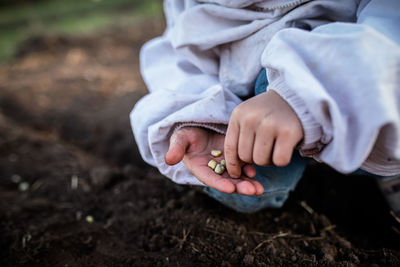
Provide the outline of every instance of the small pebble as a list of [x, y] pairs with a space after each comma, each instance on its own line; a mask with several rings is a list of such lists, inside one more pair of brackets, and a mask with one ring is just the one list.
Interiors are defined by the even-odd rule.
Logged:
[[223, 165], [219, 164], [217, 164], [214, 170], [216, 172], [214, 173], [221, 174], [225, 171], [225, 167]]
[[28, 190], [30, 186], [29, 183], [25, 182], [23, 182], [19, 184], [18, 189], [21, 191], [26, 191]]
[[9, 161], [14, 163], [15, 162], [19, 161], [18, 160], [18, 156], [15, 154], [10, 154], [9, 157]]
[[32, 238], [33, 237], [29, 234], [25, 234], [22, 238], [22, 247], [25, 248], [27, 244]]
[[87, 216], [85, 217], [87, 218], [85, 218], [88, 223], [93, 223], [94, 221], [94, 220], [93, 216], [89, 215]]
[[22, 179], [21, 176], [17, 175], [18, 174], [13, 174], [11, 177], [11, 181], [14, 183], [20, 183]]
[[222, 151], [220, 150], [212, 150], [211, 153], [212, 156], [217, 157], [221, 155], [222, 153]]
[[252, 265], [254, 262], [254, 256], [250, 254], [246, 254], [243, 260], [243, 263], [246, 265]]
[[78, 188], [79, 180], [79, 178], [75, 175], [74, 174], [71, 178], [71, 189], [74, 190]]
[[90, 172], [90, 179], [92, 184], [99, 187], [103, 187], [103, 188], [109, 184], [111, 182], [115, 175], [115, 173], [113, 169], [107, 166], [97, 166], [93, 168], [92, 168]]
[[212, 159], [212, 160], [209, 161], [208, 165], [211, 169], [215, 170], [216, 166], [217, 166], [217, 162], [216, 161]]

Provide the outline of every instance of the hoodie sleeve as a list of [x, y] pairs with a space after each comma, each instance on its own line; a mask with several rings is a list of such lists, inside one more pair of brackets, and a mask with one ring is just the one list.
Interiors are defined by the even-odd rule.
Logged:
[[360, 168], [379, 175], [388, 176], [400, 174], [400, 17], [400, 2], [396, 0], [374, 0], [360, 2], [357, 23], [341, 23], [337, 22], [318, 27], [311, 32], [292, 28], [282, 30], [274, 36], [262, 54], [262, 64], [267, 70], [269, 89], [276, 91], [291, 105], [300, 119], [304, 130], [304, 139], [300, 147], [301, 152], [327, 164], [341, 172], [348, 173]]
[[[218, 63], [217, 50], [206, 50], [203, 57], [190, 61], [185, 57], [178, 53], [172, 44], [171, 29], [185, 6], [189, 1], [165, 1], [165, 8], [168, 26], [166, 32], [160, 37], [152, 40], [144, 45], [141, 51], [140, 58], [142, 75], [150, 93], [137, 102], [130, 115], [131, 123], [137, 145], [144, 160], [159, 169], [161, 173], [170, 178], [177, 183], [202, 185], [194, 176], [189, 173], [182, 162], [174, 166], [170, 166], [165, 163], [164, 156], [168, 149], [170, 136], [175, 128], [187, 125], [195, 125], [208, 128], [223, 133], [228, 122], [232, 110], [242, 101], [237, 96], [228, 90], [223, 90], [218, 80]], [[201, 51], [195, 52], [202, 55]]]

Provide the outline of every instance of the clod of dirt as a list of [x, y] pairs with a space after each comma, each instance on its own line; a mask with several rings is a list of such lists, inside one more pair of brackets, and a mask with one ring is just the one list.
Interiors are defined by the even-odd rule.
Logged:
[[247, 254], [244, 256], [243, 263], [244, 264], [248, 266], [252, 265], [254, 262], [254, 256], [249, 254]]
[[107, 166], [95, 166], [90, 172], [90, 179], [92, 184], [98, 187], [102, 188], [106, 187], [114, 182], [115, 179], [118, 179], [119, 173], [116, 169], [111, 168]]
[[326, 246], [322, 248], [321, 251], [323, 254], [323, 260], [325, 260], [330, 263], [335, 261], [335, 258], [337, 254], [337, 249], [335, 247], [331, 246]]

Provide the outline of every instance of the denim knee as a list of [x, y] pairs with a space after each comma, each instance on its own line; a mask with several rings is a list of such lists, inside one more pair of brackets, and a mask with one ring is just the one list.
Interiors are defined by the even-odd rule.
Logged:
[[285, 190], [272, 192], [266, 192], [259, 196], [248, 196], [236, 194], [230, 194], [224, 193], [212, 188], [206, 187], [205, 186], [204, 190], [207, 194], [221, 203], [226, 206], [238, 212], [245, 213], [253, 213], [265, 208], [278, 208], [282, 207], [289, 195], [289, 191]]
[[301, 178], [309, 160], [309, 159], [301, 157], [298, 151], [294, 151], [291, 161], [286, 167], [267, 166], [265, 167], [256, 165], [256, 177], [253, 179], [259, 182], [264, 188], [264, 193], [259, 196], [248, 196], [236, 194], [227, 194], [211, 188], [206, 187], [204, 190], [208, 195], [225, 205], [237, 211], [249, 213], [258, 211], [264, 208], [281, 208], [289, 196], [290, 191], [294, 190], [295, 187]]

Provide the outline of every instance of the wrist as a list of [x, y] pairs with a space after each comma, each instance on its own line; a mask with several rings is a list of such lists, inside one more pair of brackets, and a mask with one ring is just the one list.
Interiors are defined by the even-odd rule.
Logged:
[[173, 128], [172, 132], [175, 132], [185, 127], [198, 127], [207, 129], [224, 135], [226, 134], [227, 126], [228, 125], [216, 123], [203, 123], [191, 121], [187, 122], [182, 122], [176, 123], [173, 127]]
[[321, 126], [309, 111], [305, 103], [296, 93], [296, 92], [288, 87], [282, 77], [277, 77], [267, 88], [276, 92], [289, 104], [296, 114], [301, 124], [303, 132], [303, 138], [297, 147], [301, 152], [304, 156], [312, 156], [316, 154], [321, 151], [326, 144], [330, 142], [331, 137], [324, 134]]

